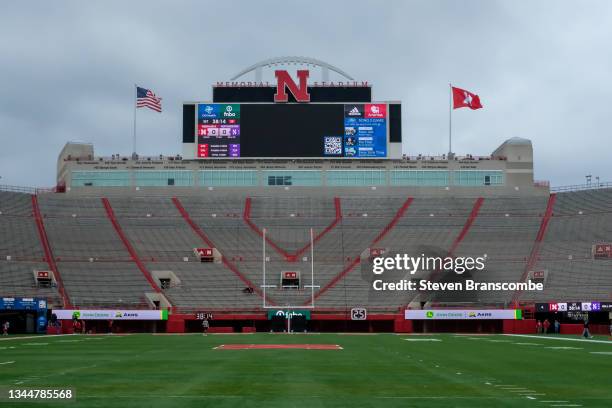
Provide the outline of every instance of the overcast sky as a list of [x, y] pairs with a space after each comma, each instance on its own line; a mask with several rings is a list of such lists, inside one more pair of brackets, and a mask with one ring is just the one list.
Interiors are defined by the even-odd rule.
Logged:
[[377, 100], [401, 100], [403, 104], [403, 136], [405, 153], [444, 154], [448, 149], [448, 82], [479, 94], [485, 109], [474, 111], [464, 109], [453, 112], [453, 151], [486, 156], [507, 138], [518, 136], [533, 140], [535, 159], [535, 178], [549, 180], [555, 185], [583, 183], [585, 174], [599, 175], [602, 181], [612, 181], [612, 1], [374, 1], [150, 1], [122, 1], [59, 1], [4, 1], [0, 10], [0, 184], [49, 187], [55, 183], [57, 155], [66, 141], [92, 141], [97, 155], [130, 154], [132, 145], [134, 83], [153, 89], [163, 100], [163, 114], [141, 109], [138, 113], [139, 154], [175, 154], [181, 151], [181, 102], [191, 100], [211, 100], [211, 83], [227, 79], [248, 65], [271, 57], [297, 55], [317, 58], [343, 69], [357, 79], [370, 81]]

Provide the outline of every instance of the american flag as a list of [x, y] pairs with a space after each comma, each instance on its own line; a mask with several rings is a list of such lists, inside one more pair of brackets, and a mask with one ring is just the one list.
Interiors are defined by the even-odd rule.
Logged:
[[137, 95], [136, 104], [137, 108], [145, 107], [149, 108], [158, 112], [162, 112], [161, 102], [161, 98], [157, 97], [151, 90], [139, 87], [137, 87]]

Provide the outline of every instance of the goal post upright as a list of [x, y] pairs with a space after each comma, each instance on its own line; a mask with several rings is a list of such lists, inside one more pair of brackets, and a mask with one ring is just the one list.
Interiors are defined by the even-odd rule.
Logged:
[[311, 251], [311, 300], [311, 304], [314, 309], [314, 300], [315, 302], [314, 295], [314, 235], [313, 228], [310, 229]]
[[310, 299], [310, 304], [294, 305], [289, 304], [283, 305], [267, 305], [266, 289], [271, 288], [277, 288], [277, 285], [267, 283], [266, 273], [267, 271], [266, 265], [267, 261], [266, 256], [266, 242], [267, 228], [262, 228], [262, 286], [261, 284], [263, 296], [262, 302], [263, 304], [263, 309], [283, 309], [287, 310], [304, 309], [315, 309], [315, 289], [321, 287], [315, 284], [314, 277], [315, 274], [314, 269], [314, 229], [310, 228], [310, 246], [311, 280], [310, 285], [304, 285], [303, 288], [310, 288], [311, 292]]
[[262, 287], [263, 291], [263, 299], [262, 299], [264, 309], [266, 306], [266, 249], [265, 240], [266, 232], [266, 228], [263, 228], [262, 233], [262, 259], [263, 281]]

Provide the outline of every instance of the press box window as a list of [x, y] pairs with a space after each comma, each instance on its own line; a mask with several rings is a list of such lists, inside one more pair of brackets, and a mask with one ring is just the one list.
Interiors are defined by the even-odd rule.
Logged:
[[268, 185], [272, 185], [271, 186], [275, 185], [280, 186], [284, 185], [287, 186], [292, 185], [292, 176], [268, 176]]
[[170, 186], [174, 186], [175, 184], [175, 179], [173, 178], [169, 178], [167, 181], [167, 185]]

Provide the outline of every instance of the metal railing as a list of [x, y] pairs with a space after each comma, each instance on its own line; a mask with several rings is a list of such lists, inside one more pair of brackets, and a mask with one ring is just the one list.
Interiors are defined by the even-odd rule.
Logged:
[[551, 188], [551, 192], [567, 192], [576, 191], [589, 190], [607, 188], [612, 188], [612, 182], [601, 182], [597, 183], [592, 183], [575, 185], [559, 186]]
[[34, 195], [37, 194], [55, 192], [55, 188], [42, 188], [22, 186], [0, 185], [0, 191], [13, 192], [30, 194]]

